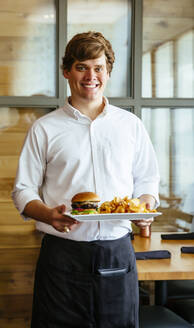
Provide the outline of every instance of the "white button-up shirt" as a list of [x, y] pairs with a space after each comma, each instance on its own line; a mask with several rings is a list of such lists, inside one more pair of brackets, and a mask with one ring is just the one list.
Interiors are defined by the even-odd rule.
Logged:
[[[105, 97], [105, 106], [103, 112], [93, 121], [74, 108], [66, 101], [64, 108], [58, 109], [42, 117], [35, 122], [28, 133], [20, 156], [15, 185], [12, 195], [15, 205], [23, 217], [22, 213], [27, 203], [35, 199], [43, 200], [49, 207], [55, 207], [64, 203], [69, 211], [71, 210], [71, 199], [77, 192], [92, 191], [98, 194], [102, 202], [112, 199], [116, 196], [120, 197], [129, 196], [129, 198], [138, 197], [144, 194], [152, 194], [158, 202], [158, 192], [159, 176], [157, 162], [153, 148], [148, 135], [140, 119], [132, 113], [116, 107], [109, 104]], [[131, 230], [131, 223], [125, 219], [115, 221], [98, 221], [81, 223], [72, 231], [67, 234], [56, 231], [53, 227], [40, 221], [36, 222], [37, 229], [63, 238], [88, 241], [100, 239], [115, 239], [121, 237]]]

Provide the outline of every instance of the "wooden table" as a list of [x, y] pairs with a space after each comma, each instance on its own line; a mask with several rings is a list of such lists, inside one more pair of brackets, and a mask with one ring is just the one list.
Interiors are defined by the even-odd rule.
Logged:
[[161, 233], [157, 232], [152, 232], [151, 238], [145, 238], [135, 235], [133, 242], [132, 241], [135, 252], [155, 250], [166, 250], [170, 251], [171, 255], [171, 259], [145, 260], [137, 260], [138, 280], [144, 280], [155, 281], [155, 304], [164, 304], [167, 296], [166, 280], [189, 280], [194, 279], [194, 254], [182, 254], [180, 250], [182, 246], [194, 246], [194, 240], [161, 240]]

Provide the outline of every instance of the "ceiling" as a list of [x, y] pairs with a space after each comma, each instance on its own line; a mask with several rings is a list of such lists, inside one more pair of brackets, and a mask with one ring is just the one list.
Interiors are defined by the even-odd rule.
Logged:
[[194, 28], [194, 0], [145, 0], [144, 3], [143, 14], [143, 51], [145, 52], [158, 46], [166, 41], [174, 39], [184, 33]]

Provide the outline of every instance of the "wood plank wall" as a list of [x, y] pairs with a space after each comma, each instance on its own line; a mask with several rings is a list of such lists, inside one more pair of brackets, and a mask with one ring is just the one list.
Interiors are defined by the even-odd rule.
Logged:
[[7, 109], [0, 113], [2, 119], [3, 117], [2, 113], [7, 113], [1, 121], [1, 126], [4, 121], [4, 128], [1, 128], [0, 135], [0, 327], [5, 328], [26, 328], [30, 327], [30, 323], [32, 302], [32, 295], [35, 266], [39, 250], [41, 236], [34, 229], [34, 221], [24, 222], [15, 208], [11, 198], [11, 192], [13, 187], [19, 155], [25, 136], [27, 130], [31, 124], [32, 120], [28, 119], [33, 113], [31, 109], [25, 110]]
[[49, 111], [45, 109], [19, 108], [1, 108], [0, 113], [0, 227], [6, 225], [34, 225], [34, 221], [24, 222], [17, 211], [14, 206], [11, 198], [11, 194], [16, 174], [17, 166], [20, 152], [27, 132], [32, 123], [38, 118]]
[[32, 303], [32, 294], [33, 288], [35, 267], [39, 251], [42, 235], [34, 230], [33, 226], [28, 226], [27, 229], [17, 225], [17, 229], [12, 225], [2, 227], [1, 225], [0, 236], [1, 243], [0, 244], [0, 328], [29, 328], [30, 324]]
[[26, 133], [33, 121], [47, 112], [47, 110], [34, 109], [30, 108], [1, 108], [0, 113], [0, 328], [29, 328], [30, 324], [32, 301], [32, 296], [35, 266], [39, 251], [42, 236], [39, 232], [35, 231], [34, 220], [24, 222], [15, 208], [11, 198], [11, 194], [16, 173], [19, 155], [23, 144]]

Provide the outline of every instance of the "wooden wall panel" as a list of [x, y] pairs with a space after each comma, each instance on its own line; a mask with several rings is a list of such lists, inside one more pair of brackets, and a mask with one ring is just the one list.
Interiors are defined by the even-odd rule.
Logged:
[[18, 211], [15, 207], [12, 201], [11, 200], [9, 201], [0, 201], [0, 226], [3, 225], [12, 225], [10, 226], [17, 225], [34, 225], [34, 221], [32, 220], [28, 221], [24, 221], [22, 217], [20, 215]]
[[37, 231], [36, 230], [34, 225], [29, 225], [26, 224], [22, 225], [12, 225], [14, 226], [6, 225], [2, 225], [0, 228], [0, 249], [7, 249], [7, 253], [9, 249], [20, 248], [25, 249], [32, 248], [36, 248], [41, 245], [42, 233]]
[[10, 84], [12, 76], [12, 67], [8, 66], [5, 66], [1, 65], [0, 68], [0, 84]]
[[0, 179], [3, 178], [15, 178], [16, 174], [17, 167], [18, 161], [18, 156], [14, 156], [9, 155], [5, 156], [0, 156]]
[[[2, 243], [4, 247], [0, 249], [0, 275], [1, 273], [10, 272], [31, 272], [33, 268], [35, 268], [39, 253], [40, 239], [39, 239], [36, 244], [36, 248], [34, 244], [30, 244], [28, 248], [17, 248], [16, 245], [16, 241], [14, 244], [12, 248], [8, 248], [5, 246], [7, 245]], [[9, 236], [9, 232], [7, 232], [7, 236]], [[10, 240], [13, 238], [7, 238]], [[17, 245], [18, 247], [19, 242], [19, 240]], [[16, 237], [15, 235], [15, 239], [17, 239]]]
[[[0, 305], [1, 317], [8, 319], [21, 318], [25, 318], [30, 316], [31, 314], [32, 300], [32, 295], [3, 295], [5, 296], [0, 296]], [[7, 326], [1, 326], [0, 324], [0, 327], [4, 327], [7, 328]]]
[[[29, 108], [17, 108], [1, 107], [0, 110], [0, 226], [6, 225], [21, 226], [35, 225], [33, 220], [26, 222], [21, 218], [18, 212], [14, 207], [13, 202], [11, 198], [11, 194], [13, 187], [17, 169], [20, 152], [22, 148], [25, 138], [27, 132], [30, 127], [34, 121], [43, 115], [49, 112], [51, 109]], [[5, 82], [2, 77], [1, 70], [0, 73], [0, 83]], [[4, 71], [4, 75], [6, 75], [6, 71]]]
[[39, 253], [40, 243], [41, 245], [42, 235], [30, 227], [28, 229], [11, 227], [5, 226], [1, 226], [0, 229], [0, 301], [0, 327], [5, 328], [30, 328], [30, 322], [32, 306], [32, 293], [33, 289], [35, 268]]
[[14, 179], [15, 178], [1, 178], [0, 181], [0, 226], [3, 225], [12, 225], [10, 226], [17, 225], [34, 225], [34, 221], [32, 220], [25, 222], [20, 215], [18, 211], [15, 207], [11, 198], [11, 193], [13, 189]]
[[11, 88], [13, 72], [11, 67], [5, 66], [0, 65], [0, 96], [7, 96], [11, 95], [12, 91], [12, 86]]
[[[1, 178], [0, 181], [0, 202], [5, 201], [9, 201], [7, 202], [11, 201], [11, 194], [13, 187], [14, 182], [14, 178], [10, 178], [8, 177], [6, 178]], [[0, 157], [0, 163], [1, 161], [1, 155]]]
[[26, 133], [10, 133], [4, 132], [6, 133], [0, 134], [0, 157], [3, 155], [19, 155], [20, 152], [25, 138]]
[[10, 318], [8, 319], [0, 319], [0, 327], [5, 328], [30, 328], [30, 319], [28, 318], [18, 318], [16, 319]]
[[4, 272], [0, 274], [0, 295], [8, 295], [27, 294], [32, 294], [33, 290], [34, 274], [34, 270], [30, 272]]

